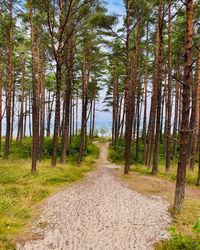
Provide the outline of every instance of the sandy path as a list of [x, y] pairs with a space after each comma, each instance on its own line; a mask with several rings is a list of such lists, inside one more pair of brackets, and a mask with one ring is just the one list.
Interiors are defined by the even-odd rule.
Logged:
[[[169, 204], [158, 197], [151, 197], [140, 194], [129, 189], [114, 178], [108, 169], [117, 167], [113, 164], [111, 164], [106, 160], [107, 152], [107, 144], [99, 144], [101, 148], [100, 158], [97, 162], [98, 169], [88, 174], [85, 181], [73, 185], [58, 193], [46, 200], [43, 213], [33, 228], [33, 234], [40, 235], [40, 237], [25, 242], [21, 241], [17, 243], [17, 249], [28, 250], [32, 249], [37, 250], [59, 249], [84, 250], [100, 249], [105, 250], [140, 249], [138, 250], [148, 249], [152, 249], [155, 242], [168, 238], [169, 234], [166, 230], [170, 221], [170, 217], [167, 211]], [[47, 225], [43, 230], [36, 225]]]

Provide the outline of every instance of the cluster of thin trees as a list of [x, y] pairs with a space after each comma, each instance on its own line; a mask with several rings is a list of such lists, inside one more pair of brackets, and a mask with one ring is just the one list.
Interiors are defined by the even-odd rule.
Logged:
[[[112, 140], [114, 147], [122, 138], [124, 128], [125, 130], [125, 174], [129, 173], [131, 150], [135, 150], [135, 164], [137, 164], [139, 159], [139, 141], [142, 140], [143, 146], [143, 156], [144, 164], [150, 169], [152, 169], [152, 174], [157, 174], [158, 170], [160, 144], [164, 142], [165, 147], [166, 171], [170, 171], [170, 164], [179, 154], [174, 208], [178, 211], [183, 209], [185, 186], [186, 166], [193, 172], [195, 165], [195, 161], [198, 149], [200, 153], [199, 141], [200, 137], [199, 114], [200, 107], [199, 103], [200, 93], [200, 41], [199, 12], [200, 2], [191, 0], [181, 1], [168, 1], [162, 0], [156, 1], [129, 0], [124, 1], [126, 9], [126, 16], [124, 24], [124, 29], [119, 30], [118, 35], [112, 45], [112, 54], [109, 59], [110, 82], [109, 91], [112, 90], [113, 94], [107, 97], [113, 108], [113, 119]], [[200, 173], [196, 184], [200, 186]]]
[[[153, 174], [158, 173], [158, 164], [160, 143], [165, 143], [166, 171], [170, 171], [170, 162], [179, 154], [175, 200], [175, 210], [183, 209], [186, 168], [187, 164], [192, 171], [195, 165], [195, 160], [199, 146], [200, 125], [199, 118], [200, 79], [199, 10], [200, 0], [173, 1], [159, 0], [160, 1], [128, 0], [124, 1], [126, 12], [124, 19], [124, 26], [116, 31], [113, 26], [118, 22], [116, 16], [106, 15], [106, 10], [98, 0], [65, 0], [51, 1], [29, 0], [25, 1], [3, 0], [0, 4], [1, 8], [0, 17], [0, 146], [2, 142], [2, 135], [5, 131], [4, 159], [8, 158], [10, 145], [14, 137], [14, 130], [16, 130], [16, 140], [20, 142], [27, 136], [32, 137], [32, 172], [36, 171], [37, 160], [43, 158], [44, 144], [44, 136], [50, 137], [52, 128], [53, 139], [52, 166], [56, 166], [58, 141], [61, 136], [61, 155], [60, 162], [65, 165], [67, 146], [71, 152], [71, 143], [74, 135], [78, 135], [78, 124], [79, 110], [81, 110], [80, 145], [78, 163], [80, 163], [84, 152], [87, 148], [88, 132], [88, 124], [90, 125], [89, 136], [91, 141], [94, 133], [94, 128], [96, 101], [100, 88], [101, 77], [109, 72], [109, 78], [104, 80], [108, 87], [108, 96], [106, 101], [113, 109], [112, 139], [114, 147], [122, 139], [125, 130], [125, 174], [129, 172], [130, 158], [132, 148], [136, 148], [136, 165], [139, 159], [139, 141], [143, 139], [143, 159], [146, 166], [152, 169]], [[200, 175], [196, 184], [200, 185]], [[102, 45], [106, 45], [107, 49], [102, 49]], [[113, 38], [107, 40], [108, 35]]]
[[[65, 164], [67, 148], [68, 146], [70, 155], [73, 136], [78, 134], [78, 117], [81, 117], [80, 146], [78, 161], [80, 164], [84, 151], [87, 151], [88, 123], [90, 127], [89, 134], [91, 141], [94, 133], [95, 107], [96, 100], [100, 88], [98, 84], [104, 69], [104, 60], [105, 56], [100, 47], [103, 40], [101, 33], [109, 26], [115, 22], [115, 18], [105, 14], [106, 10], [98, 0], [86, 1], [79, 0], [39, 1], [30, 0], [22, 1], [9, 0], [0, 2], [1, 9], [0, 14], [1, 25], [0, 40], [1, 45], [0, 50], [0, 140], [5, 133], [4, 153], [3, 158], [7, 159], [9, 155], [9, 149], [16, 130], [16, 140], [20, 142], [27, 136], [32, 137], [32, 173], [36, 172], [36, 167], [38, 159], [42, 160], [44, 152], [44, 137], [53, 134], [52, 166], [56, 166], [57, 158], [58, 140], [61, 136], [61, 152], [60, 163]], [[82, 107], [78, 107], [81, 99]], [[83, 114], [78, 114], [81, 109]]]

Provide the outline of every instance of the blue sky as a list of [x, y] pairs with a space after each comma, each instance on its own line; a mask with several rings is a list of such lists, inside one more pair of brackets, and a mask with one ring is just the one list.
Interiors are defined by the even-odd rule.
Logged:
[[[104, 106], [103, 103], [101, 103], [104, 99], [106, 92], [106, 90], [102, 90], [100, 94], [100, 101], [97, 105], [96, 118], [96, 125], [100, 124], [105, 123], [112, 122], [112, 114], [108, 112], [100, 112], [100, 110], [102, 110]], [[124, 15], [125, 13], [124, 3], [123, 0], [104, 0], [102, 1], [106, 2], [106, 6], [109, 14]], [[118, 26], [118, 29], [120, 25], [121, 27], [122, 18], [121, 16], [121, 22], [120, 20], [117, 26]]]
[[106, 5], [108, 9], [108, 12], [112, 14], [120, 14], [118, 15], [124, 14], [125, 8], [124, 9], [124, 4], [123, 0], [106, 0], [105, 3], [106, 1]]

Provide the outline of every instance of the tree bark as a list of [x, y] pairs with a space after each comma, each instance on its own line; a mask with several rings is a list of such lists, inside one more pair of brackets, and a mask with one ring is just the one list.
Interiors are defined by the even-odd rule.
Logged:
[[8, 84], [8, 94], [7, 99], [6, 118], [6, 134], [4, 152], [4, 159], [8, 159], [9, 150], [10, 138], [10, 125], [11, 105], [11, 92], [12, 80], [13, 62], [13, 16], [12, 18], [13, 10], [13, 0], [10, 0], [9, 6], [10, 8], [10, 18], [9, 37], [9, 72], [8, 79], [9, 77]]
[[124, 174], [128, 174], [129, 170], [130, 159], [131, 141], [132, 131], [132, 127], [130, 123], [130, 79], [130, 65], [129, 67], [130, 61], [130, 56], [129, 52], [130, 42], [130, 0], [127, 0], [126, 12], [126, 82], [125, 101], [125, 106], [126, 118], [125, 137], [125, 163]]
[[32, 170], [31, 168], [32, 173], [35, 173], [36, 171], [37, 158], [38, 148], [38, 123], [37, 104], [37, 95], [36, 76], [36, 66], [35, 59], [34, 40], [34, 34], [33, 19], [32, 4], [32, 0], [29, 0], [30, 16], [31, 34], [31, 43], [32, 61], [32, 87], [33, 91], [32, 108], [32, 125], [33, 129], [32, 148]]
[[180, 68], [179, 58], [178, 57], [177, 64], [177, 75], [176, 88], [175, 105], [174, 123], [173, 134], [174, 141], [173, 144], [173, 158], [175, 161], [176, 156], [177, 146], [177, 129], [178, 117], [179, 95], [179, 80], [178, 82], [179, 78]]
[[157, 74], [157, 78], [156, 80], [157, 84], [156, 89], [157, 87], [157, 112], [156, 129], [156, 133], [154, 151], [154, 156], [153, 163], [152, 174], [157, 174], [158, 170], [158, 158], [159, 154], [160, 138], [160, 128], [161, 122], [160, 124], [161, 106], [161, 98], [162, 78], [162, 70], [163, 64], [162, 66], [163, 56], [163, 12], [163, 2], [164, 1], [160, 0], [159, 7], [158, 25], [159, 39], [159, 45], [158, 63], [157, 68], [158, 66]]
[[63, 22], [62, 23], [63, 15], [63, 0], [59, 1], [60, 12], [59, 13], [59, 38], [58, 47], [57, 60], [57, 64], [56, 69], [57, 67], [56, 74], [57, 85], [56, 96], [56, 101], [55, 114], [54, 127], [53, 146], [52, 155], [52, 159], [51, 163], [52, 167], [55, 167], [56, 165], [57, 152], [58, 140], [58, 136], [60, 121], [60, 94], [61, 90], [62, 74], [62, 51], [63, 47], [62, 40], [62, 32], [63, 32], [62, 28]]
[[20, 130], [20, 145], [23, 138], [23, 125], [24, 109], [24, 81], [25, 65], [24, 59], [22, 56], [22, 85], [21, 94], [22, 92], [21, 99], [21, 105], [20, 120], [19, 122], [20, 126], [19, 124]]
[[[199, 110], [200, 88], [200, 61], [198, 58], [197, 62], [197, 78], [196, 95], [195, 106], [196, 106], [195, 111], [195, 115], [194, 128], [192, 144], [191, 157], [189, 170], [194, 171], [195, 164], [195, 160], [197, 148], [198, 129], [199, 117]], [[198, 47], [198, 57], [199, 59], [200, 57], [200, 44]]]
[[185, 186], [186, 167], [187, 163], [188, 156], [187, 147], [188, 141], [189, 121], [190, 99], [190, 91], [192, 75], [192, 57], [193, 35], [193, 0], [186, 0], [185, 5], [186, 3], [186, 36], [185, 41], [184, 64], [184, 80], [182, 98], [182, 105], [183, 103], [182, 112], [182, 121], [180, 135], [180, 143], [179, 160], [177, 174], [177, 178], [174, 203], [174, 208], [176, 211], [180, 211], [184, 209]]
[[144, 149], [143, 158], [145, 163], [146, 161], [146, 140], [147, 142], [146, 135], [146, 125], [147, 121], [146, 117], [147, 111], [147, 95], [148, 79], [148, 64], [149, 48], [149, 36], [148, 32], [149, 32], [148, 30], [149, 26], [147, 21], [147, 27], [146, 44], [146, 58], [145, 75], [145, 80], [144, 84], [145, 82], [144, 91], [144, 112], [143, 129], [143, 137]]
[[[66, 98], [64, 102], [65, 104], [65, 117], [63, 131], [62, 135], [61, 150], [61, 154], [60, 163], [62, 164], [66, 164], [66, 158], [67, 140], [67, 128], [71, 127], [71, 123], [69, 123], [70, 119], [71, 110], [70, 109], [71, 96], [72, 80], [72, 46], [71, 27], [71, 12], [70, 10], [69, 19], [69, 31], [68, 46], [67, 65], [66, 64], [67, 69], [66, 88], [65, 98]], [[70, 133], [70, 141], [71, 139], [71, 131]]]
[[171, 79], [172, 67], [172, 60], [171, 41], [171, 0], [169, 2], [169, 4], [168, 27], [168, 100], [167, 107], [168, 111], [167, 124], [167, 129], [166, 148], [166, 170], [169, 171], [170, 169], [170, 165], [171, 147], [171, 114], [172, 110], [171, 105], [171, 83], [172, 77]]
[[40, 123], [40, 161], [42, 161], [44, 152], [44, 137], [45, 123], [44, 118], [45, 120], [45, 54], [43, 51], [42, 56], [42, 62], [41, 69], [42, 67], [41, 76], [41, 100]]

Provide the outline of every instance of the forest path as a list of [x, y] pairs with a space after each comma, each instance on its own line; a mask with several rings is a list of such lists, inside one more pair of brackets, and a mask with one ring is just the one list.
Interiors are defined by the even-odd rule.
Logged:
[[[115, 179], [109, 170], [111, 168], [117, 168], [117, 166], [107, 161], [108, 143], [96, 143], [100, 148], [100, 157], [96, 163], [96, 170], [88, 174], [84, 181], [74, 184], [68, 188], [57, 193], [45, 201], [43, 208], [43, 212], [33, 228], [33, 237], [28, 240], [17, 242], [17, 249], [24, 250], [47, 250], [51, 249], [90, 250], [95, 249], [123, 250], [136, 249], [140, 250], [147, 249], [153, 249], [153, 244], [158, 241], [168, 238], [169, 234], [165, 229], [169, 226], [170, 218], [168, 211], [169, 204], [156, 196], [152, 197], [140, 194], [130, 189]], [[45, 225], [42, 229], [41, 225]]]

